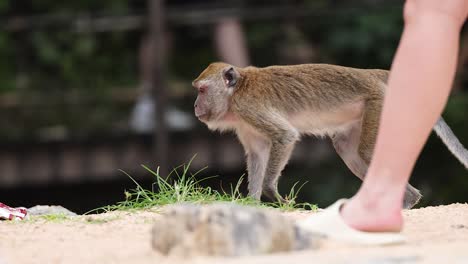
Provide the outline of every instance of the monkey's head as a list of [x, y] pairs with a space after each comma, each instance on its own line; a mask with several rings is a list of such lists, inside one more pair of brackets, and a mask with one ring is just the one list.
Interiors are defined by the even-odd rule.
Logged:
[[196, 118], [205, 123], [222, 120], [228, 113], [230, 105], [230, 99], [239, 83], [240, 75], [236, 67], [225, 63], [211, 63], [191, 84], [197, 89], [198, 95], [194, 105]]

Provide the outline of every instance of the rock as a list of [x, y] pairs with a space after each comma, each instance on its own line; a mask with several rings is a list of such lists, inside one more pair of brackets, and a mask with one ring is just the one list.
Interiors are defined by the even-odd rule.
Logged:
[[319, 235], [312, 234], [299, 229], [292, 220], [285, 217], [280, 212], [269, 209], [242, 206], [229, 203], [219, 203], [210, 205], [179, 204], [166, 208], [162, 216], [158, 218], [152, 230], [152, 245], [155, 250], [165, 255], [188, 257], [198, 255], [221, 256], [244, 256], [317, 248], [321, 239]]
[[57, 205], [37, 205], [28, 209], [28, 215], [55, 215], [59, 214], [67, 216], [76, 216], [77, 214], [61, 206]]

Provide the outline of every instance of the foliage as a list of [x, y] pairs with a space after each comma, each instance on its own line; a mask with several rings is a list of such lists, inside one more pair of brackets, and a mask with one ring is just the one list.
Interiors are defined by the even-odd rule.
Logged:
[[[132, 106], [115, 102], [111, 95], [114, 91], [136, 89], [138, 85], [138, 51], [142, 30], [107, 32], [75, 32], [66, 27], [12, 33], [0, 31], [0, 64], [0, 95], [15, 94], [21, 103], [17, 108], [2, 109], [1, 118], [10, 122], [0, 125], [0, 136], [6, 140], [30, 138], [40, 134], [39, 130], [54, 127], [62, 127], [72, 136], [84, 136], [94, 134], [106, 134], [125, 120]], [[287, 19], [257, 21], [247, 20], [244, 24], [252, 64], [259, 66], [290, 63], [281, 54], [306, 46], [313, 55], [310, 62], [324, 62], [364, 68], [389, 68], [402, 28], [401, 3], [383, 2], [378, 5], [371, 5], [369, 1], [354, 1], [351, 5], [345, 1], [304, 1], [304, 6], [317, 11], [304, 18], [295, 18], [294, 13]], [[188, 84], [207, 64], [218, 59], [214, 48], [213, 25], [170, 25], [169, 79], [179, 79]], [[111, 0], [99, 1], [70, 1], [62, 2], [51, 0], [43, 1], [35, 0], [27, 3], [17, 4], [11, 1], [3, 1], [0, 5], [0, 12], [12, 15], [58, 15], [73, 18], [85, 14], [92, 16], [142, 13], [146, 7], [146, 1]], [[244, 1], [245, 8], [264, 5], [264, 1]], [[284, 5], [284, 1], [274, 1], [271, 6]], [[463, 122], [467, 119], [457, 114], [458, 122]], [[291, 26], [297, 30], [292, 35]]]

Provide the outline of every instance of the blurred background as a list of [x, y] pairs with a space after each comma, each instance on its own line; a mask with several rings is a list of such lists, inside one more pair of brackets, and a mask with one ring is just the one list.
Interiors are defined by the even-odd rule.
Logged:
[[[329, 63], [362, 68], [389, 68], [402, 30], [402, 1], [364, 0], [251, 0], [247, 1], [173, 0], [71, 0], [67, 1], [45, 0], [0, 0], [0, 202], [13, 206], [32, 206], [38, 204], [59, 204], [80, 213], [101, 206], [124, 200], [124, 190], [136, 187], [129, 178], [117, 170], [125, 170], [144, 186], [150, 187], [154, 178], [139, 165], [144, 164], [154, 169], [159, 165], [164, 173], [196, 156], [191, 168], [195, 171], [208, 166], [198, 177], [218, 176], [201, 184], [227, 190], [245, 173], [244, 153], [234, 134], [212, 133], [193, 116], [193, 108], [196, 92], [190, 83], [212, 61], [225, 61], [238, 66], [310, 63]], [[285, 195], [295, 182], [306, 183], [299, 195], [298, 200], [325, 206], [338, 198], [352, 196], [361, 183], [336, 155], [328, 139], [306, 138], [299, 143], [280, 181], [280, 191]], [[421, 205], [433, 205], [468, 201], [468, 173], [433, 134], [417, 163], [411, 182], [425, 194]], [[463, 144], [468, 145], [468, 31], [463, 29], [456, 82], [444, 116]]]

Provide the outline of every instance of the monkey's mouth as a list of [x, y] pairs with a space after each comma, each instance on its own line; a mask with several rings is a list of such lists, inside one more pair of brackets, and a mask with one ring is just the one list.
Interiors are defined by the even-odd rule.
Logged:
[[195, 116], [201, 121], [208, 121], [209, 114], [205, 113], [203, 114], [199, 114]]

